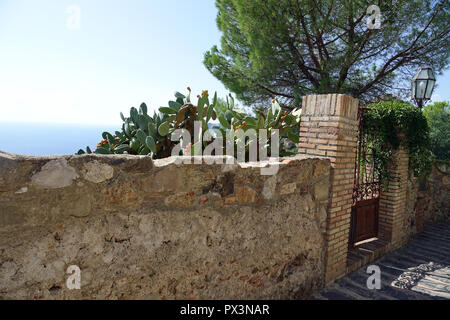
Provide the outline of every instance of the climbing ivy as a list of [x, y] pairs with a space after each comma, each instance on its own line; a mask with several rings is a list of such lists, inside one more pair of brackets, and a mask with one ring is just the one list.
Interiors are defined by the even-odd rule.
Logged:
[[376, 169], [384, 181], [389, 181], [389, 165], [392, 164], [391, 160], [393, 151], [398, 149], [402, 145], [408, 151], [409, 157], [409, 166], [414, 172], [415, 176], [422, 176], [430, 172], [432, 161], [432, 154], [430, 148], [430, 129], [425, 117], [420, 109], [407, 103], [396, 101], [384, 102], [368, 106], [368, 108], [364, 113], [363, 126], [367, 141], [376, 154], [377, 162]]

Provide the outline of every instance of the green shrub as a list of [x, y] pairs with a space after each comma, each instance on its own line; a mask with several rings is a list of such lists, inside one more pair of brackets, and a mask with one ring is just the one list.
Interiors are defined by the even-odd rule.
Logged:
[[437, 102], [433, 104], [426, 106], [424, 110], [424, 114], [428, 121], [430, 127], [431, 149], [433, 153], [438, 160], [450, 160], [450, 102]]
[[420, 109], [409, 104], [397, 101], [384, 102], [369, 106], [367, 111], [364, 114], [364, 122], [363, 120], [364, 131], [368, 136], [368, 142], [371, 148], [375, 151], [377, 162], [376, 169], [384, 181], [389, 181], [389, 176], [388, 165], [391, 163], [392, 151], [398, 149], [401, 144], [408, 150], [409, 158], [409, 167], [413, 169], [416, 176], [422, 176], [430, 171], [432, 160], [432, 155], [430, 149], [430, 131], [428, 123], [425, 117]]

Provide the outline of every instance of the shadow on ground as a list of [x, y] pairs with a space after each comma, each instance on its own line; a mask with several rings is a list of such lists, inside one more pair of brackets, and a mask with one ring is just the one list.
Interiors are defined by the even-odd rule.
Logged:
[[312, 296], [312, 299], [325, 300], [430, 300], [450, 300], [450, 222], [447, 222], [426, 227], [423, 233], [416, 235], [407, 246], [383, 257], [371, 264], [379, 267], [381, 271], [381, 289], [368, 289], [367, 282], [372, 273], [366, 273], [367, 266], [360, 269], [326, 288], [322, 291]]

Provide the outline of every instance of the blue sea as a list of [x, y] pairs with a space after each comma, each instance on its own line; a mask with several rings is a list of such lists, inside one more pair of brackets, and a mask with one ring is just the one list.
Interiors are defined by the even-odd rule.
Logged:
[[106, 125], [87, 125], [65, 124], [27, 123], [0, 122], [0, 150], [6, 152], [27, 155], [33, 155], [37, 156], [44, 155], [64, 155], [75, 154], [80, 149], [85, 149], [89, 145], [93, 151], [97, 144], [102, 139], [101, 135], [105, 130], [113, 134], [116, 130], [120, 131], [120, 123], [116, 126]]

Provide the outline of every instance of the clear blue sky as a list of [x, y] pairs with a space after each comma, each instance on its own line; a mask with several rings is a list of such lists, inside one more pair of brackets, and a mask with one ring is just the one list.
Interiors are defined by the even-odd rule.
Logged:
[[[183, 92], [188, 85], [197, 93], [204, 89], [217, 92], [223, 97], [227, 92], [222, 84], [211, 75], [202, 64], [204, 52], [220, 42], [220, 34], [215, 23], [217, 11], [213, 0], [49, 0], [0, 0], [0, 120], [64, 123], [120, 124], [119, 111], [127, 112], [131, 106], [136, 106], [145, 101], [150, 108], [157, 109], [171, 99], [175, 90]], [[436, 90], [437, 100], [450, 100], [450, 71], [437, 79], [440, 87]], [[67, 22], [71, 14], [66, 11], [71, 4], [81, 8], [79, 29], [74, 30], [67, 27]]]
[[[149, 107], [156, 109], [168, 102], [176, 90], [184, 93], [188, 85], [196, 92], [206, 89], [224, 96], [227, 92], [222, 84], [211, 75], [202, 64], [203, 53], [220, 42], [220, 35], [215, 22], [217, 11], [213, 0], [70, 0], [0, 0], [0, 119], [34, 121], [113, 124], [120, 123], [119, 111], [128, 112], [131, 106], [138, 106], [145, 101]], [[81, 10], [79, 30], [69, 29], [66, 24], [70, 14], [65, 11], [72, 5], [77, 5]]]

